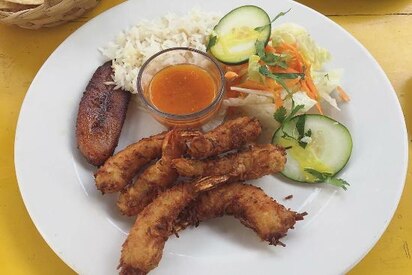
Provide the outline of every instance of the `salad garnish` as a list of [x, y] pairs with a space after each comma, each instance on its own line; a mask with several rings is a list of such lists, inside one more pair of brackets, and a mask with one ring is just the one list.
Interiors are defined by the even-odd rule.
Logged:
[[258, 32], [262, 31], [273, 23], [280, 17], [285, 15], [292, 9], [290, 8], [285, 12], [281, 12], [274, 17], [270, 22], [269, 24], [263, 26], [257, 27], [253, 30], [259, 31]]
[[321, 183], [325, 183], [337, 186], [338, 187], [340, 187], [346, 191], [347, 190], [347, 186], [351, 185], [350, 184], [344, 180], [340, 178], [338, 178], [334, 176], [330, 173], [326, 172], [320, 172], [314, 169], [309, 168], [305, 168], [304, 170], [309, 173], [313, 175], [316, 179], [315, 182]]
[[[221, 19], [210, 36], [207, 47], [211, 54], [223, 63], [229, 90], [225, 105], [251, 109], [250, 115], [254, 115], [254, 111], [263, 116], [270, 114], [268, 104], [272, 103], [272, 121], [258, 117], [262, 121], [267, 121], [268, 128], [276, 130], [271, 141], [288, 148], [288, 161], [282, 174], [296, 181], [309, 182], [324, 182], [347, 189], [348, 183], [334, 176], [346, 165], [351, 153], [352, 140], [349, 132], [345, 126], [324, 115], [325, 111], [321, 103], [326, 102], [340, 111], [336, 99], [330, 94], [335, 93], [338, 99], [346, 103], [351, 99], [339, 84], [340, 71], [322, 71], [323, 64], [331, 58], [328, 51], [318, 46], [304, 28], [291, 24], [284, 24], [272, 29], [273, 22], [289, 13], [291, 9], [279, 13], [272, 19], [259, 7], [248, 5], [234, 9]], [[314, 107], [320, 115], [304, 114]], [[247, 14], [250, 19], [247, 23], [240, 19]], [[341, 148], [337, 148], [336, 140], [340, 141]], [[265, 105], [266, 111], [258, 110]], [[259, 21], [265, 23], [254, 27]]]

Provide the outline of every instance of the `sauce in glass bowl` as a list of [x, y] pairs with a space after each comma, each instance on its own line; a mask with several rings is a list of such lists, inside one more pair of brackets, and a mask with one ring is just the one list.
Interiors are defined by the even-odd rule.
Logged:
[[211, 56], [206, 53], [196, 49], [184, 47], [176, 47], [160, 51], [148, 59], [143, 65], [139, 71], [137, 83], [138, 96], [145, 107], [156, 120], [167, 127], [197, 128], [208, 122], [218, 111], [221, 105], [225, 92], [225, 84], [224, 73], [218, 62]]
[[215, 97], [217, 88], [215, 81], [208, 71], [198, 66], [191, 64], [179, 64], [166, 67], [156, 74], [151, 81], [149, 88], [150, 102], [158, 109], [169, 114], [183, 115], [197, 112], [209, 106]]

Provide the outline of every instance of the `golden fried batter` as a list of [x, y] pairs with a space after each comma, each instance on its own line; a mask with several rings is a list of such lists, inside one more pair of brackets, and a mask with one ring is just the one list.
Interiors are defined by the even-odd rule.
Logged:
[[173, 227], [175, 220], [181, 211], [192, 201], [196, 198], [199, 192], [207, 190], [224, 182], [228, 179], [227, 175], [226, 176], [212, 177], [202, 179], [195, 183], [181, 183], [162, 193], [138, 215], [135, 223], [131, 229], [128, 237], [122, 247], [121, 256], [119, 267], [121, 270], [121, 274], [145, 274], [156, 267], [160, 261], [162, 256], [164, 245], [169, 236], [174, 233]]
[[181, 158], [171, 161], [179, 174], [179, 175], [187, 177], [199, 177], [217, 175], [230, 175], [236, 180], [243, 180], [256, 179], [265, 175], [277, 173], [283, 170], [286, 160], [286, 154], [284, 148], [270, 144], [263, 145], [252, 145], [249, 149], [239, 153], [230, 154], [216, 159], [204, 160], [197, 160]]
[[203, 193], [181, 213], [176, 223], [177, 228], [183, 228], [189, 225], [197, 225], [202, 221], [225, 215], [232, 215], [241, 221], [245, 226], [254, 230], [261, 239], [268, 242], [273, 245], [285, 245], [278, 240], [285, 236], [288, 230], [292, 228], [297, 220], [302, 220], [305, 213], [297, 213], [289, 210], [264, 193], [261, 188], [240, 182], [226, 184], [207, 192]]
[[133, 178], [136, 174], [144, 165], [161, 156], [162, 150], [162, 144], [166, 133], [164, 132], [141, 140], [128, 146], [124, 149], [108, 159], [97, 171], [95, 174], [95, 180], [97, 189], [103, 193], [113, 193], [122, 190]]
[[181, 157], [186, 148], [184, 142], [185, 140], [182, 136], [182, 132], [178, 130], [171, 130], [166, 136], [163, 142], [162, 148], [162, 157], [154, 164], [148, 167], [143, 173], [139, 175], [134, 184], [129, 186], [120, 193], [117, 204], [119, 209], [123, 215], [133, 216], [138, 214], [146, 206], [160, 193], [171, 186], [179, 176], [171, 164], [173, 159]]
[[257, 119], [248, 117], [241, 117], [236, 119], [228, 121], [211, 131], [205, 134], [193, 138], [189, 144], [188, 153], [194, 158], [204, 158], [218, 155], [218, 154], [238, 148], [247, 143], [256, 140], [261, 132], [261, 127], [260, 123]]

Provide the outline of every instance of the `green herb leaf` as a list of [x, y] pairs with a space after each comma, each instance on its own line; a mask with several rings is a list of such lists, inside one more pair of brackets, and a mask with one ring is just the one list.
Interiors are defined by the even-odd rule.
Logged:
[[285, 69], [288, 67], [286, 61], [280, 55], [276, 55], [272, 53], [266, 53], [265, 50], [265, 43], [262, 41], [257, 40], [255, 43], [256, 52], [260, 59], [268, 65], [271, 66], [278, 66]]
[[305, 75], [304, 73], [271, 73], [273, 74], [279, 78], [284, 79], [293, 79], [300, 78], [304, 79]]
[[272, 23], [278, 19], [278, 18], [287, 14], [291, 9], [290, 7], [286, 12], [280, 12], [277, 16], [276, 15], [274, 19], [272, 19], [271, 23]]
[[[276, 75], [272, 74], [268, 71], [266, 67], [262, 66], [259, 68], [259, 72], [263, 75], [269, 77], [273, 79], [283, 87], [287, 93], [291, 96], [291, 92], [286, 84], [283, 80], [283, 79], [277, 77]], [[266, 69], [268, 72], [267, 74]]]
[[340, 187], [346, 191], [348, 186], [350, 186], [350, 184], [344, 180], [339, 178], [332, 177], [328, 177], [325, 181], [325, 183], [330, 184], [335, 186]]
[[344, 180], [339, 178], [334, 177], [331, 173], [325, 172], [320, 172], [314, 169], [309, 168], [305, 168], [304, 170], [312, 175], [316, 178], [316, 182], [321, 183], [325, 183], [333, 185], [341, 188], [345, 190], [346, 191], [348, 186], [350, 186], [350, 184]]
[[259, 69], [259, 71], [262, 75], [270, 77], [272, 75], [273, 78], [274, 76], [266, 66], [261, 66]]
[[217, 40], [217, 36], [215, 35], [210, 35], [208, 43], [206, 49], [206, 51], [209, 51], [211, 47], [212, 47], [216, 44]]
[[300, 78], [304, 79], [305, 75], [304, 73], [273, 73], [266, 67], [268, 66], [262, 66], [259, 68], [259, 72], [263, 75], [270, 78], [275, 79], [273, 80], [277, 81], [280, 79], [295, 79], [300, 77]]
[[[284, 125], [288, 123], [296, 114], [300, 109], [304, 107], [304, 105], [300, 105], [294, 106], [294, 102], [292, 100], [292, 108], [291, 112], [287, 116], [287, 112], [286, 108], [282, 106], [283, 107], [278, 108], [274, 114], [274, 116], [275, 120], [279, 122], [281, 124], [280, 128], [282, 132], [283, 133], [282, 138], [294, 140], [302, 146], [300, 140], [284, 131]], [[307, 144], [303, 145], [306, 146], [306, 145]]]
[[323, 182], [327, 179], [326, 178], [331, 176], [331, 174], [326, 172], [320, 172], [314, 169], [310, 168], [305, 168], [304, 171], [305, 171], [312, 175], [316, 178], [316, 182]]
[[274, 119], [280, 123], [282, 124], [285, 121], [286, 117], [287, 111], [285, 107], [282, 106], [276, 110], [274, 114]]
[[309, 130], [305, 132], [305, 127], [306, 115], [303, 115], [299, 116], [296, 124], [296, 128], [298, 132], [299, 136], [297, 140], [298, 140], [298, 144], [303, 148], [305, 149], [308, 144], [306, 141], [302, 141], [303, 138], [307, 137], [311, 137], [312, 134], [311, 129], [307, 129]]
[[290, 135], [286, 132], [285, 133], [282, 129], [283, 136], [282, 134], [282, 138], [286, 139], [290, 139], [294, 140], [298, 142], [298, 140], [294, 137]]
[[256, 54], [261, 58], [259, 59], [266, 63], [266, 65], [273, 66], [278, 66], [284, 69], [285, 69], [289, 66], [286, 63], [286, 62], [282, 56], [273, 54], [274, 53], [269, 53], [265, 52], [265, 43], [263, 43], [263, 41], [256, 40], [255, 46], [256, 48]]
[[286, 15], [291, 9], [291, 8], [285, 12], [281, 12], [277, 15], [271, 20], [270, 24], [265, 25], [260, 27], [255, 27], [257, 28], [253, 29], [259, 32], [263, 31], [265, 28], [269, 26], [280, 17]]
[[280, 79], [275, 79], [277, 83], [279, 83], [285, 90], [288, 94], [290, 96], [292, 96], [291, 92], [284, 81], [283, 80], [279, 78]]
[[281, 56], [273, 54], [274, 53], [267, 53], [265, 57], [262, 59], [267, 65], [272, 66], [276, 66], [280, 67], [284, 69], [288, 68], [288, 66], [285, 60], [283, 60]]
[[266, 53], [265, 52], [265, 43], [262, 41], [256, 40], [255, 45], [256, 50], [257, 54], [261, 59], [265, 57]]
[[304, 130], [305, 126], [306, 116], [304, 115], [302, 115], [298, 117], [296, 124], [296, 128], [298, 132], [299, 136], [299, 139], [303, 138], [305, 134]]
[[297, 113], [298, 112], [306, 106], [302, 104], [300, 105], [298, 105], [294, 107], [293, 108], [291, 112], [288, 117], [289, 120], [293, 118]]

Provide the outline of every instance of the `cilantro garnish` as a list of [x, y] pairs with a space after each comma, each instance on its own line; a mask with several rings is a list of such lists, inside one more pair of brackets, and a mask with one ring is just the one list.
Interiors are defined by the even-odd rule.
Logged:
[[292, 137], [283, 131], [284, 125], [285, 125], [295, 116], [297, 112], [303, 108], [304, 108], [304, 105], [299, 105], [295, 106], [293, 99], [292, 101], [292, 108], [290, 113], [288, 115], [286, 108], [282, 106], [277, 109], [273, 115], [275, 120], [280, 123], [280, 127], [282, 131], [284, 134], [284, 136], [290, 137]]
[[208, 43], [206, 49], [206, 51], [209, 51], [211, 47], [212, 47], [216, 44], [217, 40], [217, 36], [215, 35], [210, 35]]
[[350, 184], [344, 180], [339, 178], [337, 178], [330, 173], [328, 172], [321, 172], [314, 169], [309, 168], [305, 168], [304, 170], [315, 177], [316, 178], [315, 182], [320, 183], [325, 183], [340, 187], [346, 191], [347, 190], [347, 186], [350, 186]]
[[292, 109], [288, 116], [287, 111], [285, 107], [282, 106], [277, 109], [274, 114], [274, 119], [281, 124], [280, 128], [283, 134], [281, 138], [286, 138], [295, 140], [301, 147], [305, 149], [308, 143], [307, 141], [303, 140], [306, 137], [311, 137], [312, 133], [311, 129], [308, 129], [305, 133], [305, 126], [306, 116], [302, 115], [298, 117], [297, 122], [295, 126], [297, 130], [298, 134], [297, 138], [291, 135], [284, 131], [284, 127], [291, 119], [295, 117], [299, 110], [303, 109], [305, 105], [297, 105], [296, 107], [294, 102], [292, 99]]
[[280, 125], [281, 123], [282, 125], [286, 118], [287, 111], [285, 107], [282, 106], [278, 108], [274, 114], [274, 119], [280, 123]]
[[312, 133], [311, 129], [307, 129], [309, 130], [305, 132], [304, 129], [305, 129], [306, 115], [303, 115], [299, 116], [296, 124], [296, 128], [298, 132], [299, 136], [298, 139], [297, 139], [300, 146], [305, 149], [308, 143], [309, 142], [304, 141], [303, 139], [306, 137], [311, 137]]
[[265, 28], [269, 26], [280, 17], [286, 15], [291, 9], [291, 8], [285, 12], [281, 12], [277, 15], [271, 20], [270, 24], [265, 25], [263, 26], [257, 27], [253, 30], [255, 30], [259, 32], [263, 31]]
[[284, 56], [271, 53], [266, 53], [265, 50], [265, 43], [262, 41], [257, 40], [255, 44], [257, 54], [263, 62], [270, 66], [278, 66], [284, 69], [288, 67], [286, 62]]
[[271, 78], [281, 85], [290, 95], [290, 91], [283, 79], [294, 79], [299, 78], [299, 77], [303, 79], [305, 76], [305, 74], [303, 73], [273, 73], [269, 70], [267, 66], [263, 65], [259, 68], [259, 73], [260, 73], [264, 76]]

